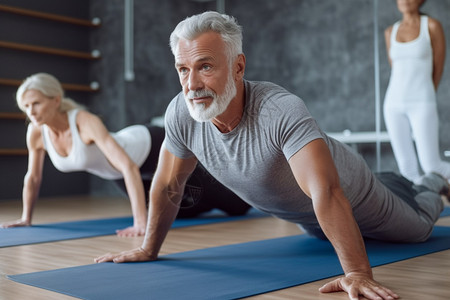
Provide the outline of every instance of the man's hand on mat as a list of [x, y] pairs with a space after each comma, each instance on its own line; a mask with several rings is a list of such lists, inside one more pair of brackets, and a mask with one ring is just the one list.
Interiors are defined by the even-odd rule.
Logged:
[[12, 221], [0, 224], [0, 228], [5, 228], [18, 227], [31, 226], [31, 222], [22, 220], [23, 219], [19, 219], [19, 220]]
[[129, 262], [133, 262], [150, 261], [158, 259], [156, 258], [158, 257], [153, 257], [141, 247], [139, 247], [139, 248], [127, 251], [122, 252], [118, 254], [116, 254], [108, 253], [104, 255], [99, 257], [94, 260], [96, 263], [109, 262], [111, 261], [116, 263]]
[[397, 299], [400, 297], [389, 289], [384, 287], [377, 282], [371, 278], [366, 274], [361, 274], [353, 272], [346, 275], [326, 284], [319, 289], [320, 292], [325, 293], [344, 291], [348, 293], [350, 299], [355, 300], [359, 299], [358, 295], [362, 295], [368, 299], [377, 300], [388, 300]]
[[143, 236], [145, 233], [145, 227], [141, 227], [131, 226], [124, 229], [118, 230], [116, 230], [116, 234], [120, 237], [130, 237]]

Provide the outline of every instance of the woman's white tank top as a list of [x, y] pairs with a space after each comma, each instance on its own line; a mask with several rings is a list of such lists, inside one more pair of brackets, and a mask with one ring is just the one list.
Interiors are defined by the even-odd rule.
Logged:
[[398, 103], [423, 103], [435, 100], [435, 91], [432, 79], [433, 65], [433, 56], [430, 37], [428, 27], [428, 16], [421, 16], [420, 29], [419, 36], [414, 40], [407, 42], [398, 42], [396, 38], [400, 22], [396, 22], [393, 26], [391, 35], [389, 52], [392, 63], [391, 75], [386, 95], [386, 101], [392, 101]]
[[[66, 172], [85, 171], [105, 179], [111, 180], [123, 178], [123, 174], [113, 167], [98, 146], [94, 143], [88, 145], [84, 144], [80, 137], [76, 123], [76, 116], [79, 110], [75, 109], [67, 112], [72, 138], [72, 148], [68, 156], [64, 157], [57, 153], [50, 139], [48, 126], [43, 125], [42, 132], [44, 146], [54, 166], [61, 172]], [[147, 128], [142, 125], [134, 125], [125, 128], [115, 133], [111, 133], [112, 136], [138, 166], [143, 164], [150, 152], [151, 144], [151, 137]]]

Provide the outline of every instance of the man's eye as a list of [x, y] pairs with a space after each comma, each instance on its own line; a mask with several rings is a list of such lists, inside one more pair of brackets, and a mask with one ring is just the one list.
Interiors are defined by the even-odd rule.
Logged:
[[203, 65], [202, 68], [203, 70], [207, 71], [211, 69], [211, 66], [209, 65]]
[[186, 74], [188, 72], [187, 68], [180, 68], [179, 71], [180, 74]]

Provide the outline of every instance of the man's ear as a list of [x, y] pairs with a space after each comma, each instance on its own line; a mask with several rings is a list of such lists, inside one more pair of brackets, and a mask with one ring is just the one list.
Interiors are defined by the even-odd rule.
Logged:
[[239, 81], [243, 79], [245, 72], [245, 65], [246, 59], [244, 54], [239, 54], [236, 60], [235, 65], [235, 74], [234, 79], [237, 81]]

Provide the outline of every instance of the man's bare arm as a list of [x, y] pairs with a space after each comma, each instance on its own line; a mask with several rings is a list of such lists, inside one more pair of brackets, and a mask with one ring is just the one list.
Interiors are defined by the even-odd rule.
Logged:
[[352, 209], [340, 186], [338, 174], [327, 145], [322, 139], [317, 139], [308, 144], [288, 160], [295, 177], [301, 189], [312, 199], [315, 213], [323, 231], [332, 244], [337, 254], [346, 276], [329, 283], [321, 288], [320, 292], [346, 291], [351, 299], [358, 299], [359, 293], [369, 299], [394, 299], [398, 296], [378, 283], [373, 278], [372, 271], [367, 256], [363, 240], [357, 224], [353, 216]]
[[197, 161], [195, 157], [188, 159], [182, 159], [175, 156], [166, 149], [163, 142], [161, 150], [157, 169], [152, 184], [150, 192], [149, 215], [146, 232], [142, 246], [139, 248], [117, 254], [108, 253], [95, 259], [96, 262], [104, 262], [109, 261], [120, 262], [141, 261], [156, 260], [161, 247], [166, 236], [178, 212], [184, 189], [187, 180], [195, 168]]

